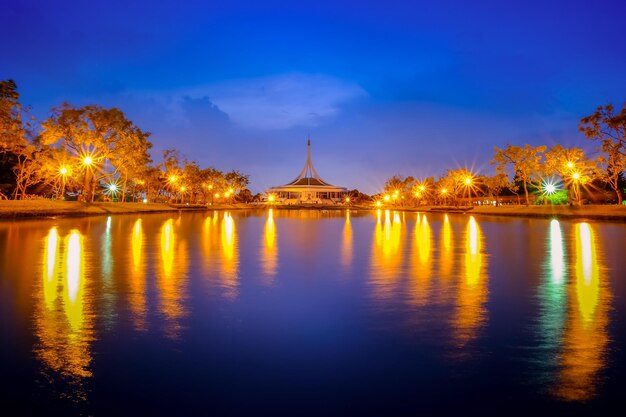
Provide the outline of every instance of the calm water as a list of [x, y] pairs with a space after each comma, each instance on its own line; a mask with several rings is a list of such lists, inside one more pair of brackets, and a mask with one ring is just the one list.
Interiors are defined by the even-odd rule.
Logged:
[[136, 215], [0, 223], [0, 369], [3, 385], [0, 396], [5, 409], [12, 405], [23, 411], [15, 415], [156, 415], [304, 415], [416, 415], [434, 407], [443, 412], [474, 410], [523, 414], [541, 409], [559, 414], [596, 413], [622, 403], [626, 381], [626, 224], [619, 224], [479, 217], [386, 211], [358, 212], [264, 211]]

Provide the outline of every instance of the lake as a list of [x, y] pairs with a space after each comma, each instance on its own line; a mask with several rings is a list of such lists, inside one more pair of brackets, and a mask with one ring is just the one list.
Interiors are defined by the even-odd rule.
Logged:
[[195, 212], [0, 222], [0, 371], [3, 378], [2, 403], [24, 415], [403, 415], [463, 412], [526, 414], [540, 410], [560, 414], [610, 414], [611, 407], [621, 406], [626, 379], [626, 224], [389, 211], [365, 211], [268, 210]]

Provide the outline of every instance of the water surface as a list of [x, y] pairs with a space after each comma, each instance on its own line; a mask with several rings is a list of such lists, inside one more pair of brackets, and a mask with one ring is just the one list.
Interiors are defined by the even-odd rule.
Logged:
[[474, 410], [523, 414], [540, 410], [561, 414], [606, 413], [619, 403], [626, 381], [625, 365], [626, 329], [626, 225], [620, 224], [414, 213], [396, 211], [360, 212], [284, 211], [270, 210], [137, 215], [6, 222], [0, 223], [0, 331], [4, 336], [0, 349], [3, 403], [23, 410], [21, 414], [146, 415], [361, 414], [414, 415], [434, 407], [441, 412]]

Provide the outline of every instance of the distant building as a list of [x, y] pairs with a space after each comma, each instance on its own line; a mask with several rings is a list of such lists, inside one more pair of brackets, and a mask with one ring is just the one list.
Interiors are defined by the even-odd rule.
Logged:
[[347, 196], [347, 189], [343, 187], [331, 185], [322, 179], [316, 171], [311, 162], [311, 144], [309, 138], [307, 146], [307, 159], [304, 167], [297, 178], [285, 185], [273, 187], [267, 190], [268, 194], [272, 195], [276, 202], [284, 204], [332, 204], [340, 202]]

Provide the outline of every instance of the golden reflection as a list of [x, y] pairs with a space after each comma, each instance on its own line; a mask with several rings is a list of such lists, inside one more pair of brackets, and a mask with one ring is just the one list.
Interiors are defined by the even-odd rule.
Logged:
[[440, 240], [439, 275], [442, 281], [448, 281], [451, 275], [454, 257], [452, 250], [452, 234], [451, 227], [448, 215], [445, 213], [442, 227]]
[[223, 284], [226, 290], [226, 297], [233, 298], [237, 296], [238, 263], [239, 265], [237, 239], [235, 223], [230, 213], [226, 211], [221, 223], [221, 255]]
[[344, 269], [350, 268], [352, 261], [352, 249], [353, 245], [352, 240], [352, 229], [350, 215], [350, 210], [346, 210], [345, 223], [344, 223], [342, 244], [341, 251], [341, 263]]
[[262, 253], [262, 267], [263, 273], [266, 279], [263, 281], [267, 284], [271, 284], [276, 273], [277, 269], [277, 256], [278, 256], [276, 244], [276, 233], [273, 215], [273, 209], [268, 209], [268, 215], [265, 223], [264, 238], [264, 243]]
[[65, 240], [65, 268], [66, 290], [64, 293], [64, 306], [66, 315], [69, 323], [74, 331], [72, 335], [74, 337], [79, 333], [82, 328], [84, 317], [83, 294], [84, 296], [84, 265], [82, 237], [77, 230], [72, 230]]
[[390, 296], [395, 287], [397, 279], [400, 276], [403, 259], [402, 249], [403, 229], [399, 214], [395, 212], [393, 214], [393, 221], [389, 210], [385, 210], [384, 217], [384, 224], [381, 224], [380, 211], [375, 231], [371, 270], [372, 268], [372, 278], [375, 285], [377, 297], [386, 297]]
[[413, 267], [413, 278], [411, 286], [411, 296], [412, 302], [419, 305], [423, 305], [428, 302], [429, 292], [432, 274], [431, 252], [432, 242], [432, 238], [431, 229], [426, 215], [418, 216], [416, 221], [414, 233], [415, 237], [414, 242], [414, 247], [412, 259]]
[[[222, 212], [214, 211], [212, 215], [204, 219], [202, 245], [204, 258], [203, 267], [205, 275], [211, 284], [219, 286], [223, 291], [223, 295], [228, 298], [233, 298], [237, 296], [239, 258], [237, 233], [235, 222], [230, 212]], [[273, 210], [265, 224], [265, 232], [260, 250], [261, 266], [266, 276], [270, 277], [277, 272], [277, 248], [274, 215]]]
[[57, 295], [57, 287], [58, 283], [56, 278], [57, 268], [57, 257], [59, 242], [57, 229], [53, 226], [45, 239], [45, 248], [43, 264], [43, 285], [44, 297], [46, 308], [50, 309], [53, 308]]
[[131, 236], [132, 262], [132, 270], [130, 276], [130, 283], [129, 301], [133, 317], [134, 324], [137, 329], [145, 329], [146, 304], [145, 291], [145, 268], [143, 260], [143, 249], [144, 239], [141, 219], [137, 219], [133, 226]]
[[44, 375], [49, 369], [56, 374], [50, 378], [65, 378], [70, 385], [70, 390], [64, 394], [76, 400], [84, 400], [86, 394], [82, 385], [82, 379], [93, 375], [89, 368], [91, 361], [90, 344], [93, 339], [93, 318], [86, 280], [86, 271], [83, 238], [78, 230], [73, 230], [62, 240], [56, 228], [51, 228], [44, 240], [44, 253], [42, 269], [42, 286], [37, 290], [34, 318], [35, 334], [39, 340], [35, 350], [37, 356], [45, 366]]
[[483, 241], [482, 233], [479, 226], [471, 215], [465, 231], [465, 252], [463, 256], [464, 276], [458, 286], [458, 299], [457, 314], [453, 324], [456, 342], [461, 347], [476, 338], [477, 332], [485, 320], [485, 311], [484, 304], [487, 299], [487, 289], [486, 258], [484, 254], [482, 241]]
[[609, 307], [611, 296], [609, 287], [603, 279], [604, 267], [602, 263], [601, 250], [593, 229], [588, 223], [577, 223], [575, 227], [574, 239], [575, 255], [574, 273], [575, 279], [569, 286], [569, 313], [565, 333], [559, 382], [555, 391], [558, 396], [567, 400], [580, 401], [591, 399], [595, 394], [598, 374], [606, 365], [606, 355], [609, 339], [607, 332]]
[[161, 230], [161, 256], [163, 273], [165, 277], [169, 279], [172, 274], [174, 259], [174, 245], [175, 237], [174, 230], [173, 219], [169, 219], [162, 225]]
[[161, 267], [159, 271], [158, 288], [160, 293], [161, 305], [161, 311], [167, 320], [165, 331], [167, 337], [177, 338], [179, 334], [180, 328], [178, 321], [185, 313], [183, 296], [185, 275], [187, 266], [187, 252], [186, 241], [182, 240], [179, 242], [175, 230], [174, 219], [169, 219], [162, 224], [160, 236]]

